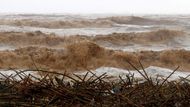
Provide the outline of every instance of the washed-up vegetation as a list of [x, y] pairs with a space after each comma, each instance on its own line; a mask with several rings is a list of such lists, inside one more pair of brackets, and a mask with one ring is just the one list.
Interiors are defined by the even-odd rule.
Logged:
[[[72, 107], [81, 106], [90, 107], [94, 106], [99, 107], [106, 107], [110, 106], [115, 107], [121, 106], [140, 107], [166, 107], [170, 106], [181, 107], [187, 107], [190, 103], [190, 86], [189, 82], [188, 77], [182, 78], [178, 81], [168, 81], [168, 78], [179, 68], [177, 68], [166, 78], [161, 79], [157, 79], [153, 81], [151, 77], [148, 77], [145, 70], [142, 72], [137, 69], [134, 65], [130, 64], [132, 66], [144, 77], [144, 82], [138, 80], [132, 75], [126, 75], [126, 79], [119, 77], [119, 81], [115, 82], [111, 81], [103, 81], [106, 77], [106, 73], [99, 76], [95, 75], [92, 71], [88, 70], [88, 71], [83, 78], [77, 75], [71, 76], [66, 73], [60, 73], [48, 71], [40, 70], [13, 70], [17, 73], [14, 75], [6, 76], [1, 73], [0, 90], [0, 106], [24, 106], [28, 107], [35, 106], [44, 106], [42, 107], [51, 106], [61, 106]], [[44, 74], [39, 77], [33, 75], [26, 75], [25, 73], [29, 71], [37, 72], [40, 74]], [[20, 77], [17, 79], [14, 77]], [[89, 73], [91, 76], [89, 77]]]

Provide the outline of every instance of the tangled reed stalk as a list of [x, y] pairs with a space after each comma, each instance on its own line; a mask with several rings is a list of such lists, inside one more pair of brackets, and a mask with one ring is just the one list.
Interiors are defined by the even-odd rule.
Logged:
[[[103, 81], [106, 77], [106, 73], [99, 76], [95, 75], [92, 70], [91, 72], [89, 69], [85, 76], [81, 77], [77, 75], [71, 76], [66, 73], [63, 74], [61, 73], [39, 70], [14, 70], [16, 73], [16, 75], [5, 76], [5, 75], [1, 73], [0, 90], [0, 106], [24, 106], [28, 107], [35, 106], [51, 107], [51, 106], [82, 107], [95, 107], [99, 106], [108, 107], [110, 106], [115, 107], [125, 106], [132, 107], [166, 107], [170, 106], [181, 107], [187, 107], [190, 103], [190, 86], [188, 78], [183, 78], [179, 81], [168, 81], [168, 79], [178, 68], [172, 72], [169, 76], [161, 81], [159, 79], [155, 82], [149, 77], [147, 75], [145, 70], [142, 72], [135, 68], [144, 78], [146, 80], [143, 82], [137, 82], [133, 75], [126, 75], [126, 79], [119, 77], [119, 82], [107, 81]], [[29, 71], [37, 72], [40, 74], [44, 73], [40, 77], [33, 75], [25, 75]], [[140, 63], [142, 67], [143, 68], [142, 64]], [[129, 62], [133, 67], [133, 65]], [[91, 74], [91, 76], [87, 75]]]

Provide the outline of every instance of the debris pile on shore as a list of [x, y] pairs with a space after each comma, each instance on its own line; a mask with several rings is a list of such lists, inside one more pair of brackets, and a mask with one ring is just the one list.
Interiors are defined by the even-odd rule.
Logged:
[[[138, 80], [132, 75], [126, 75], [126, 79], [120, 78], [118, 82], [104, 81], [106, 77], [106, 73], [98, 76], [91, 71], [87, 72], [83, 78], [78, 75], [71, 76], [66, 73], [62, 74], [61, 73], [39, 70], [24, 70], [20, 71], [14, 70], [15, 75], [6, 76], [1, 73], [2, 78], [0, 84], [0, 106], [64, 106], [68, 107], [81, 106], [122, 106], [139, 107], [144, 106], [149, 107], [153, 106], [157, 107], [159, 106], [166, 107], [171, 106], [184, 107], [190, 105], [190, 86], [189, 82], [188, 77], [182, 78], [178, 81], [167, 81], [171, 76], [177, 69], [176, 69], [166, 78], [161, 79], [163, 80], [158, 79], [154, 82], [150, 77], [146, 76], [146, 72], [144, 70], [143, 72], [139, 71], [144, 78], [143, 82]], [[29, 71], [35, 71], [41, 74], [41, 77], [29, 74], [30, 75], [25, 74]], [[17, 77], [17, 79], [14, 78]]]

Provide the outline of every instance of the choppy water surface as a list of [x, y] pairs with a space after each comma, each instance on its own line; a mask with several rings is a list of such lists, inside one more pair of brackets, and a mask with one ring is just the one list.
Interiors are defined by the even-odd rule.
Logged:
[[[74, 26], [70, 28], [50, 28], [34, 26], [22, 26], [24, 25], [19, 26], [11, 25], [10, 23], [6, 25], [6, 24], [0, 21], [0, 31], [3, 32], [31, 32], [40, 31], [44, 33], [54, 33], [57, 35], [62, 36], [81, 35], [92, 36], [101, 35], [99, 34], [105, 35], [115, 33], [141, 32], [146, 32], [161, 29], [168, 29], [181, 30], [187, 32], [187, 33], [186, 37], [177, 39], [176, 44], [174, 43], [161, 44], [145, 45], [134, 44], [130, 46], [120, 46], [107, 44], [101, 45], [103, 46], [112, 49], [117, 50], [132, 51], [151, 50], [156, 51], [172, 49], [184, 49], [189, 50], [190, 48], [190, 42], [189, 44], [190, 37], [188, 33], [189, 31], [190, 25], [189, 20], [190, 22], [190, 16], [157, 16], [153, 15], [147, 16], [140, 16], [140, 18], [136, 17], [129, 18], [129, 23], [128, 21], [124, 16], [124, 18], [120, 16], [106, 15], [58, 15], [60, 14], [54, 15], [43, 15], [37, 14], [39, 15], [32, 14], [28, 15], [20, 14], [10, 15], [6, 14], [8, 15], [0, 15], [0, 20], [7, 21], [13, 21], [13, 25], [14, 24], [14, 20], [19, 21], [31, 20], [34, 21], [43, 22], [45, 23], [49, 21], [53, 23], [55, 21], [70, 21], [72, 24], [72, 21], [80, 21], [85, 22], [85, 20], [99, 22], [99, 20], [108, 21], [112, 25], [108, 27], [88, 27], [88, 26], [80, 28], [75, 28]], [[2, 46], [1, 50], [8, 49], [9, 46], [5, 46], [4, 49]], [[101, 24], [99, 25], [103, 24], [105, 23], [99, 23]], [[117, 18], [112, 18], [112, 17], [116, 17]]]

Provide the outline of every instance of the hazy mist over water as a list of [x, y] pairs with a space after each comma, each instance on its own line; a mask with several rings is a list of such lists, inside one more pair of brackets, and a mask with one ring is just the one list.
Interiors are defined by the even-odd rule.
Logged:
[[188, 0], [30, 0], [32, 1], [26, 0], [1, 0], [0, 3], [0, 13], [51, 13], [63, 13], [84, 14], [96, 14], [114, 13], [117, 14], [188, 14], [190, 13], [190, 9], [189, 4], [190, 6], [190, 1]]

